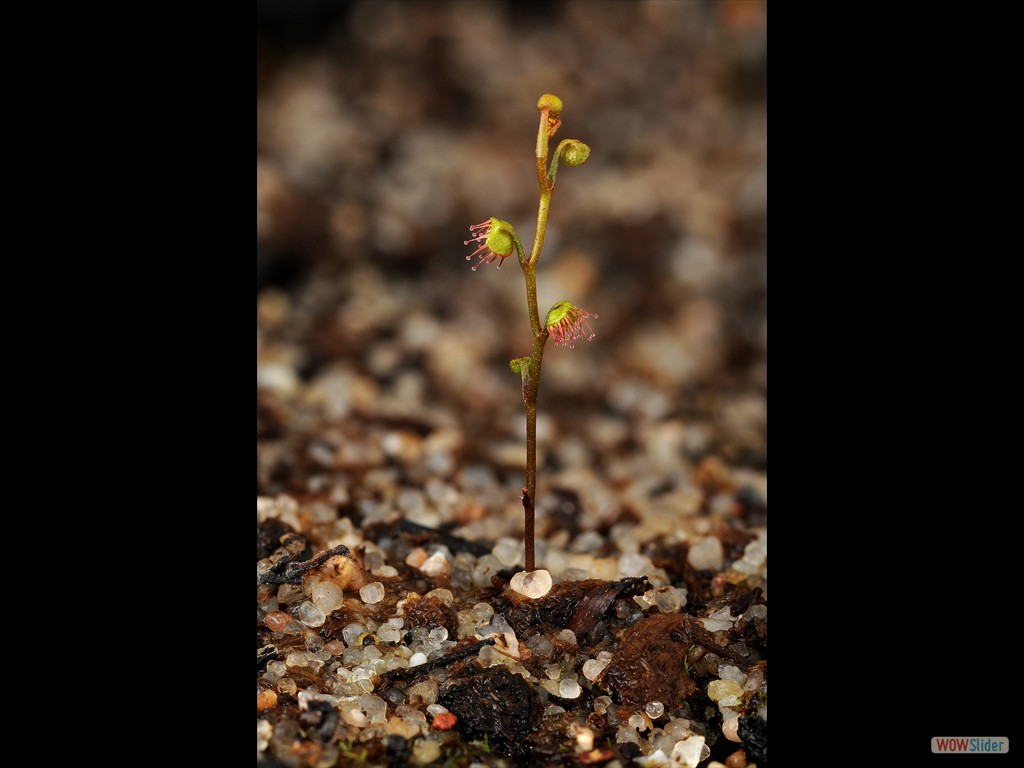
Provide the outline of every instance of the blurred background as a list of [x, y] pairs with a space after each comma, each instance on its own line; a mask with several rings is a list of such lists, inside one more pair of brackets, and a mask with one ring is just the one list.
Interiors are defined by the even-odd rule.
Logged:
[[[444, 479], [476, 458], [510, 470], [509, 488], [521, 482], [524, 422], [519, 378], [508, 370], [508, 359], [530, 352], [530, 335], [522, 273], [514, 259], [470, 271], [467, 227], [493, 216], [511, 221], [529, 252], [538, 204], [534, 157], [538, 97], [550, 91], [564, 100], [563, 124], [554, 141], [575, 137], [592, 147], [585, 166], [560, 170], [538, 277], [541, 315], [562, 298], [598, 314], [595, 339], [570, 349], [548, 345], [540, 394], [542, 481], [576, 465], [612, 480], [656, 469], [660, 484], [683, 486], [708, 456], [763, 477], [766, 469], [766, 3], [759, 0], [568, 0], [561, 2], [260, 0], [257, 4], [257, 227], [258, 435], [265, 449], [257, 492], [294, 491], [311, 476], [273, 446], [286, 435], [305, 428], [305, 454], [323, 425], [370, 413], [429, 426], [410, 430], [419, 438], [436, 436], [441, 423], [457, 447], [425, 473]], [[343, 431], [328, 441], [335, 469], [345, 441], [358, 445], [360, 436]], [[366, 435], [365, 452], [405, 450], [393, 442]]]

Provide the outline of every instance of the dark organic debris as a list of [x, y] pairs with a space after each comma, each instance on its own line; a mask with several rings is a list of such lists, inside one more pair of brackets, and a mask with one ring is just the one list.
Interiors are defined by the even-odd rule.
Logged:
[[386, 751], [387, 768], [402, 768], [410, 763], [411, 747], [409, 740], [398, 735], [393, 734], [386, 737], [385, 741]]
[[[580, 701], [567, 701], [552, 696], [549, 701], [560, 705], [570, 710], [557, 715], [543, 718], [541, 727], [529, 736], [525, 743], [529, 751], [530, 765], [543, 766], [568, 766], [577, 764], [564, 762], [571, 742], [571, 733], [575, 730], [574, 725], [578, 725], [578, 716], [572, 711]], [[582, 759], [582, 753], [575, 755], [583, 764], [591, 764]], [[602, 739], [598, 736], [599, 730], [595, 735], [595, 743], [600, 743]], [[607, 759], [611, 759], [613, 753], [609, 750]]]
[[713, 634], [697, 621], [689, 617], [684, 617], [687, 633], [694, 643], [711, 652], [734, 663], [744, 669], [750, 666], [751, 661], [743, 656], [718, 644]]
[[490, 553], [492, 545], [482, 542], [469, 541], [451, 534], [445, 531], [424, 526], [402, 518], [394, 525], [394, 529], [400, 533], [411, 535], [423, 541], [435, 541], [446, 546], [452, 553], [467, 552], [478, 557]]
[[455, 728], [466, 740], [479, 740], [486, 737], [493, 749], [521, 760], [528, 757], [528, 749], [523, 741], [535, 730], [540, 712], [540, 704], [535, 693], [522, 677], [511, 673], [503, 666], [490, 667], [482, 670], [469, 666], [454, 675], [441, 686], [439, 702], [459, 718]]
[[625, 631], [615, 654], [598, 683], [612, 692], [620, 702], [636, 707], [642, 707], [649, 701], [662, 701], [666, 707], [678, 707], [698, 689], [685, 667], [686, 654], [692, 642], [688, 624], [688, 617], [674, 614], [656, 614], [643, 619]]
[[734, 527], [717, 529], [715, 536], [721, 541], [723, 548], [723, 554], [726, 562], [731, 562], [742, 558], [746, 545], [755, 538], [755, 534], [748, 530]]
[[257, 764], [257, 768], [291, 768], [290, 764], [284, 762], [271, 753], [263, 753], [258, 757]]
[[767, 768], [767, 722], [759, 718], [751, 716], [752, 717], [740, 717], [738, 725], [738, 734], [746, 748], [748, 760], [756, 763], [760, 767]]
[[381, 679], [391, 682], [412, 680], [440, 666], [447, 666], [477, 653], [485, 646], [494, 644], [496, 640], [492, 637], [464, 646], [437, 658], [429, 660], [423, 664], [413, 667], [396, 669], [381, 675]]
[[281, 537], [287, 534], [295, 534], [294, 529], [287, 523], [277, 518], [269, 518], [257, 524], [257, 561], [270, 556], [276, 550], [281, 546]]
[[456, 611], [451, 607], [435, 597], [429, 596], [417, 599], [411, 599], [407, 602], [404, 610], [405, 622], [405, 630], [411, 630], [418, 627], [434, 628], [439, 627], [445, 627], [448, 631], [450, 637], [454, 638], [457, 634], [458, 622]]
[[740, 596], [730, 608], [730, 614], [733, 616], [739, 616], [749, 608], [753, 604], [758, 601], [763, 591], [761, 587], [757, 587], [752, 590]]
[[613, 582], [604, 582], [596, 580], [574, 610], [566, 627], [574, 632], [579, 639], [585, 636], [614, 604], [617, 599], [639, 595], [650, 589], [651, 586], [646, 576], [627, 578]]
[[290, 556], [284, 556], [261, 576], [258, 579], [257, 586], [264, 584], [297, 584], [302, 582], [302, 577], [305, 572], [322, 564], [335, 555], [350, 556], [350, 550], [345, 545], [339, 545], [321, 553], [306, 561], [297, 562]]
[[316, 738], [320, 743], [328, 743], [332, 738], [339, 720], [339, 712], [331, 703], [323, 701], [314, 700], [308, 703], [308, 709], [300, 715], [299, 722], [305, 731]]
[[548, 594], [536, 600], [527, 600], [517, 603], [501, 604], [509, 623], [518, 634], [522, 634], [530, 627], [546, 624], [554, 628], [572, 630], [579, 640], [594, 628], [612, 607], [617, 599], [641, 594], [651, 588], [646, 577], [634, 577], [612, 582], [596, 579], [563, 582], [553, 585]]
[[765, 618], [760, 616], [742, 618], [736, 622], [733, 632], [737, 638], [741, 638], [749, 647], [756, 650], [758, 656], [767, 657], [767, 623]]
[[631, 743], [625, 743], [620, 746], [619, 750], [622, 756], [630, 760], [641, 755], [642, 751], [638, 744]]

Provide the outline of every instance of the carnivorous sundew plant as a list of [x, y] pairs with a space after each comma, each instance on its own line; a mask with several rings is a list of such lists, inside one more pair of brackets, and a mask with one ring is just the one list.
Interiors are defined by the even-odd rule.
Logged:
[[557, 344], [572, 347], [577, 339], [595, 337], [588, 320], [599, 316], [565, 301], [560, 301], [553, 305], [542, 322], [538, 311], [536, 277], [537, 266], [544, 243], [550, 203], [560, 165], [579, 166], [587, 160], [591, 150], [586, 144], [574, 139], [565, 139], [558, 144], [549, 162], [549, 142], [561, 125], [562, 100], [551, 94], [544, 94], [537, 103], [540, 119], [535, 153], [539, 194], [536, 233], [529, 257], [525, 252], [521, 242], [509, 222], [494, 217], [470, 227], [471, 237], [464, 245], [474, 244], [476, 249], [466, 260], [478, 259], [471, 269], [497, 261], [498, 269], [514, 249], [525, 277], [527, 304], [533, 339], [532, 354], [510, 360], [510, 368], [521, 375], [523, 397], [527, 420], [527, 486], [523, 488], [522, 500], [525, 516], [525, 570], [529, 573], [535, 571], [534, 542], [537, 474], [536, 469], [536, 438], [537, 404], [544, 348], [549, 337]]

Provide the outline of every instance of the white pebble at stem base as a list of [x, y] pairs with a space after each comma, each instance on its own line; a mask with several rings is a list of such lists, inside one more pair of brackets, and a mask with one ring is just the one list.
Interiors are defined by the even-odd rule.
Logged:
[[529, 598], [536, 599], [541, 597], [550, 591], [552, 584], [551, 574], [546, 570], [540, 569], [531, 572], [521, 571], [515, 574], [510, 581], [510, 586], [512, 590]]

